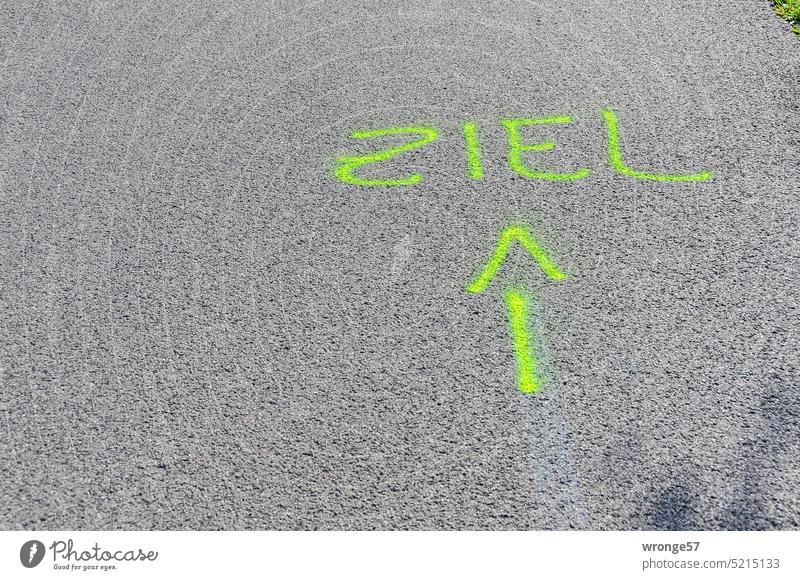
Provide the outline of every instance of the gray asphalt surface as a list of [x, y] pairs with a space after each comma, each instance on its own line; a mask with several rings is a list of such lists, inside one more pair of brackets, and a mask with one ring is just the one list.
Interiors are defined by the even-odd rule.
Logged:
[[[0, 8], [1, 188], [0, 528], [7, 529], [428, 529], [433, 528], [800, 529], [800, 353], [799, 326], [800, 44], [766, 1], [398, 2], [12, 2]], [[424, 148], [359, 172], [378, 179], [423, 173], [424, 182], [408, 187], [356, 187], [333, 176], [335, 157], [375, 151], [381, 145], [348, 137], [352, 131], [405, 125], [435, 125], [441, 137]], [[554, 284], [518, 249], [487, 292], [471, 296], [463, 288], [488, 259], [501, 230], [513, 220], [527, 224], [570, 277]], [[501, 118], [573, 115], [573, 124], [525, 130], [530, 143], [555, 137], [555, 151], [525, 154], [528, 165], [558, 171], [593, 168], [589, 178], [567, 184], [527, 179], [510, 170]], [[546, 385], [533, 397], [519, 393], [502, 292], [512, 283], [536, 296], [531, 324]], [[647, 182], [617, 173], [607, 162], [603, 107], [618, 112], [626, 161], [633, 167], [664, 173], [715, 172], [713, 181], [690, 183]], [[479, 123], [486, 178], [469, 179], [460, 128], [464, 121]]]

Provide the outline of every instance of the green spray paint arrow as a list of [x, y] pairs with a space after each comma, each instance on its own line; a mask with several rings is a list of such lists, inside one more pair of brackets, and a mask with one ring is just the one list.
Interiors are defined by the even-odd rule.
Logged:
[[[536, 360], [533, 354], [531, 337], [527, 324], [529, 312], [529, 300], [522, 291], [508, 288], [505, 297], [509, 318], [509, 324], [513, 339], [518, 363], [519, 389], [526, 394], [535, 393], [539, 388]], [[562, 280], [567, 277], [536, 242], [532, 235], [521, 225], [512, 225], [504, 228], [492, 257], [480, 275], [465, 288], [469, 293], [482, 293], [494, 278], [504, 262], [514, 242], [518, 242], [530, 253], [547, 276], [554, 280]]]

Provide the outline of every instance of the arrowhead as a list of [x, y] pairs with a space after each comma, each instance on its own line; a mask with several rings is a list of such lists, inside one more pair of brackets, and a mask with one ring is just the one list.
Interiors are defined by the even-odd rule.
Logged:
[[466, 289], [469, 293], [480, 293], [486, 289], [497, 273], [504, 262], [513, 243], [517, 241], [531, 254], [541, 268], [550, 279], [557, 280], [562, 280], [567, 277], [536, 242], [532, 235], [521, 225], [510, 225], [502, 231], [499, 241], [489, 262], [481, 273]]

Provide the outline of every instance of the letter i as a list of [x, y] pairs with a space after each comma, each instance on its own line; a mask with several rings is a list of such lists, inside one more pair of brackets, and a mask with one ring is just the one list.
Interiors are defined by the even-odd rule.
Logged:
[[473, 179], [482, 179], [484, 176], [484, 170], [481, 159], [480, 146], [478, 134], [478, 126], [474, 123], [464, 123], [463, 128], [464, 139], [466, 145], [468, 162], [470, 167], [469, 176]]

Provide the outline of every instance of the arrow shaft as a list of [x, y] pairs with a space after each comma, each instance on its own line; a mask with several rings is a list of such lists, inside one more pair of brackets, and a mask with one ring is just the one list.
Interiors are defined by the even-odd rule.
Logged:
[[536, 374], [537, 366], [532, 347], [532, 336], [528, 329], [527, 324], [529, 309], [529, 301], [522, 292], [513, 289], [506, 292], [506, 301], [509, 318], [509, 324], [512, 335], [518, 366], [519, 389], [526, 394], [534, 393], [540, 388]]

